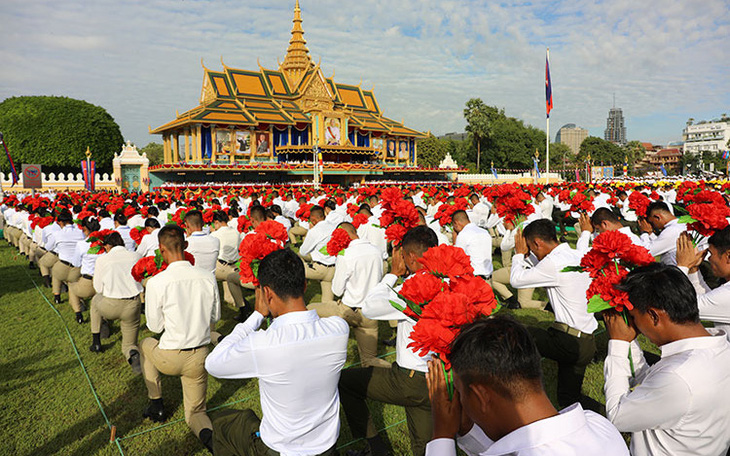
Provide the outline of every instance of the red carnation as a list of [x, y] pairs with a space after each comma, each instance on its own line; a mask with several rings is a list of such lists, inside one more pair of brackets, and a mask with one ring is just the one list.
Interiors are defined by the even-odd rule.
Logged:
[[369, 222], [369, 217], [365, 213], [361, 213], [354, 216], [353, 219], [352, 223], [353, 225], [356, 229], [365, 224]]
[[404, 283], [399, 293], [405, 298], [419, 305], [423, 305], [434, 299], [437, 294], [444, 290], [447, 285], [438, 277], [432, 274], [426, 270], [422, 270], [408, 278]]
[[462, 249], [457, 247], [446, 245], [439, 245], [439, 246], [428, 249], [418, 261], [426, 268], [430, 271], [444, 277], [456, 277], [466, 275], [473, 275], [473, 270], [470, 259]]
[[333, 231], [332, 236], [328, 242], [326, 246], [326, 250], [328, 255], [333, 256], [337, 256], [347, 248], [352, 240], [349, 234], [343, 228], [338, 228]]

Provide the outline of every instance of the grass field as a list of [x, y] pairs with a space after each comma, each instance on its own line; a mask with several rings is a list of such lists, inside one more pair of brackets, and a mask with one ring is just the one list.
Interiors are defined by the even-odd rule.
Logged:
[[[172, 415], [163, 427], [142, 418], [142, 412], [147, 403], [146, 389], [141, 376], [134, 376], [121, 352], [121, 336], [118, 323], [112, 324], [112, 337], [104, 342], [105, 352], [96, 355], [88, 350], [91, 338], [88, 322], [79, 326], [64, 294], [64, 303], [56, 307], [60, 316], [53, 310], [51, 290], [41, 287], [38, 270], [29, 270], [27, 262], [5, 241], [0, 241], [0, 301], [3, 317], [0, 323], [0, 391], [0, 455], [119, 455], [203, 455], [208, 454], [183, 421], [182, 396], [179, 378], [163, 377], [163, 394], [166, 407]], [[208, 408], [252, 408], [260, 415], [257, 380], [237, 381], [219, 380], [209, 377], [208, 390]], [[410, 455], [405, 416], [401, 408], [372, 403], [371, 408], [377, 427], [385, 430], [395, 455]], [[604, 402], [601, 360], [589, 366], [583, 388], [585, 394], [600, 403]], [[513, 313], [526, 324], [546, 326], [552, 321], [552, 314], [535, 310], [518, 310]], [[547, 359], [544, 363], [546, 386], [551, 398], [555, 400], [556, 365]], [[353, 442], [343, 415], [341, 435], [338, 444], [344, 450], [361, 446], [364, 442]], [[234, 325], [232, 308], [224, 306], [222, 320], [217, 329], [226, 335]], [[597, 339], [600, 360], [605, 357], [607, 340], [604, 331]], [[347, 365], [357, 364], [357, 350], [351, 338]], [[317, 302], [319, 289], [313, 285], [308, 292], [309, 302]], [[107, 421], [116, 428], [117, 443], [110, 443], [110, 428]], [[387, 322], [381, 324], [381, 340], [390, 336]], [[142, 325], [140, 340], [152, 334]], [[380, 354], [385, 355], [393, 349], [380, 345]], [[107, 418], [101, 413], [93, 389]], [[384, 358], [393, 361], [395, 354]]]

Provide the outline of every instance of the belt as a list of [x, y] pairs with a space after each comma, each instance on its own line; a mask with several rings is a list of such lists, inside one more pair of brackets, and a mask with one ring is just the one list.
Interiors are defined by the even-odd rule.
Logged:
[[236, 262], [227, 262], [223, 260], [219, 259], [218, 258], [217, 262], [223, 265], [227, 265], [231, 266], [235, 265]]
[[180, 351], [187, 352], [193, 351], [204, 347], [208, 345], [206, 344], [191, 348], [180, 349]]
[[335, 265], [329, 265], [316, 261], [314, 261], [312, 262], [328, 268], [333, 267], [335, 267]]
[[395, 366], [402, 371], [407, 372], [408, 372], [409, 379], [410, 378], [411, 378], [415, 375], [419, 375], [425, 377], [426, 373], [412, 369], [408, 369], [403, 367], [396, 363], [395, 362]]
[[136, 295], [132, 297], [114, 298], [108, 298], [110, 299], [121, 300], [125, 300], [130, 301], [128, 300], [133, 300], [137, 299], [139, 295]]
[[585, 333], [581, 331], [571, 327], [564, 323], [556, 322], [552, 322], [551, 328], [556, 330], [578, 338], [594, 338], [593, 334]]
[[91, 275], [86, 274], [82, 274], [82, 278], [89, 280], [93, 280], [93, 276]]
[[74, 267], [72, 263], [68, 262], [69, 261], [61, 260], [59, 258], [59, 260], [61, 263], [70, 267]]
[[477, 277], [479, 277], [488, 282], [491, 278], [491, 275], [477, 275]]

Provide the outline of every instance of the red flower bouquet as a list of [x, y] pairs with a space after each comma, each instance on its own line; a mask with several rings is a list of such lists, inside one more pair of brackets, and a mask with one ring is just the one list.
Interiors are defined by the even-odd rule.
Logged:
[[333, 232], [332, 236], [328, 242], [325, 248], [327, 255], [331, 256], [335, 256], [339, 255], [344, 254], [344, 250], [348, 247], [351, 241], [350, 235], [345, 230], [341, 228], [336, 228]]
[[137, 246], [139, 246], [143, 237], [149, 234], [149, 233], [145, 227], [135, 227], [130, 230], [130, 236], [134, 241]]
[[404, 200], [400, 189], [395, 187], [391, 187], [384, 190], [381, 195], [382, 205], [384, 211], [379, 220], [380, 226], [385, 228], [385, 238], [397, 247], [408, 230], [418, 225], [419, 221], [419, 216], [414, 204], [412, 202]]
[[302, 204], [295, 214], [298, 219], [303, 221], [307, 221], [309, 220], [310, 212], [311, 208], [315, 205], [306, 203]]
[[92, 254], [101, 254], [105, 252], [103, 246], [105, 238], [110, 234], [115, 231], [110, 229], [102, 230], [91, 232], [87, 240], [91, 243], [90, 247], [87, 253]]
[[369, 222], [369, 218], [366, 214], [360, 213], [362, 214], [356, 214], [353, 218], [352, 224], [356, 229], [365, 224]]
[[242, 215], [238, 217], [237, 222], [238, 222], [237, 227], [239, 232], [241, 233], [245, 233], [249, 232], [252, 228], [252, 223], [248, 216], [246, 215]]
[[443, 245], [428, 250], [420, 261], [424, 268], [407, 279], [403, 284], [398, 295], [406, 303], [405, 307], [391, 300], [391, 305], [416, 322], [410, 337], [413, 341], [407, 346], [420, 356], [425, 356], [429, 353], [436, 353], [444, 363], [449, 390], [453, 393], [448, 356], [450, 352], [450, 345], [457, 335], [463, 325], [471, 322], [481, 317], [490, 315], [500, 307], [490, 286], [482, 278], [474, 277], [469, 258], [461, 248]]
[[647, 216], [646, 212], [647, 208], [651, 201], [647, 196], [642, 193], [638, 191], [633, 191], [628, 197], [629, 209], [633, 210], [638, 216], [643, 217]]
[[240, 260], [240, 275], [242, 283], [251, 283], [256, 286], [258, 285], [257, 275], [260, 261], [269, 254], [279, 249], [283, 249], [288, 239], [288, 235], [285, 227], [280, 223], [273, 221], [264, 221], [253, 232], [246, 235], [239, 246]]
[[[155, 251], [155, 255], [142, 258], [134, 265], [131, 272], [133, 277], [137, 282], [141, 282], [146, 278], [155, 276], [166, 269], [168, 265], [164, 260], [159, 249]], [[194, 256], [185, 250], [184, 254], [185, 260], [189, 262], [193, 265], [195, 264]]]
[[730, 209], [720, 193], [708, 190], [702, 190], [694, 194], [690, 193], [684, 194], [684, 200], [687, 214], [680, 216], [677, 222], [687, 224], [689, 229], [698, 234], [698, 236], [694, 236], [695, 245], [699, 240], [699, 236], [703, 236], [707, 237], [712, 236], [715, 232], [723, 229], [728, 226], [728, 222], [727, 218], [730, 217]]

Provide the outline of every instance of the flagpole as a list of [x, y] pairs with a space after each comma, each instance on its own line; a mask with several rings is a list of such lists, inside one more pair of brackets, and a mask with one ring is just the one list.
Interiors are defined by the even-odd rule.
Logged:
[[[546, 118], [546, 179], [549, 183], [549, 177], [550, 167], [549, 162], [550, 156], [549, 152], [550, 134], [550, 124], [549, 111]], [[547, 49], [547, 60], [549, 63], [549, 46]], [[551, 90], [551, 97], [552, 95], [552, 88]]]

